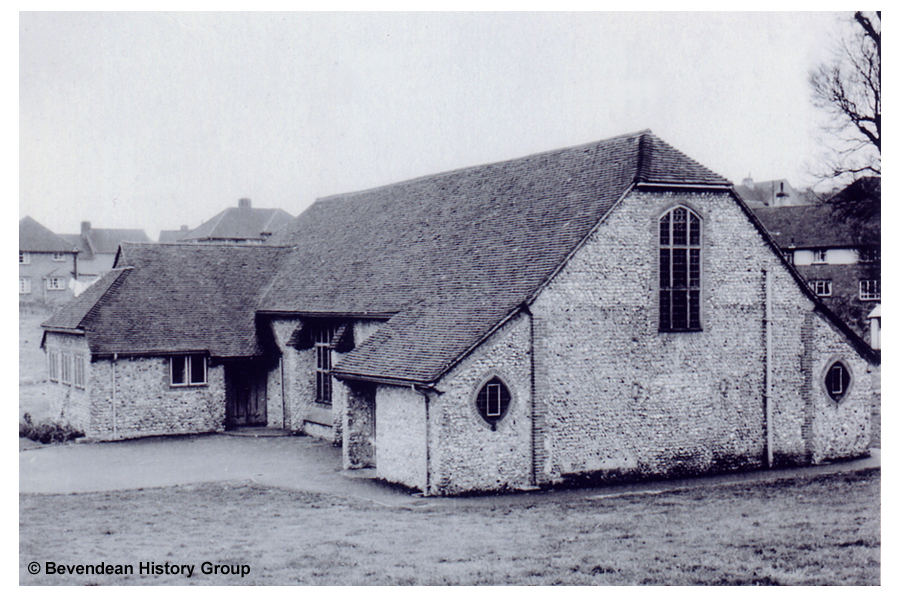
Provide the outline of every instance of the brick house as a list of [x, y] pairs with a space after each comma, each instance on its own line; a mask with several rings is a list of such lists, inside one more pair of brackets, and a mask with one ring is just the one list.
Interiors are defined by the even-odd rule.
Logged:
[[[425, 177], [367, 191], [320, 199], [264, 246], [122, 246], [115, 271], [46, 324], [44, 344], [53, 366], [80, 356], [80, 385], [57, 385], [60, 412], [95, 440], [219, 429], [251, 423], [327, 438], [342, 447], [344, 468], [375, 468], [379, 478], [435, 494], [528, 488], [578, 478], [666, 476], [788, 464], [807, 464], [867, 454], [878, 355], [811, 292], [728, 182], [646, 131], [586, 145]], [[183, 283], [201, 281], [197, 294]]]
[[57, 305], [71, 300], [74, 296], [70, 283], [78, 277], [77, 248], [71, 243], [28, 216], [19, 221], [19, 304], [44, 304]]

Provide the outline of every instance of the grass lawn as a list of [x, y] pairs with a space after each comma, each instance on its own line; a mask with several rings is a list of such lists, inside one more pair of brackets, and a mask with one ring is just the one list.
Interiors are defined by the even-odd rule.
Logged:
[[[388, 508], [362, 501], [233, 483], [208, 484], [137, 491], [75, 495], [20, 495], [20, 584], [357, 584], [468, 584], [606, 584], [615, 585], [680, 584], [847, 584], [878, 585], [880, 580], [880, 470], [789, 481], [724, 486], [686, 491], [555, 502], [545, 498], [530, 504], [455, 507], [445, 504], [413, 510]], [[29, 575], [26, 566], [30, 561], [76, 564], [131, 564], [135, 575]], [[196, 565], [191, 579], [178, 575], [138, 576], [138, 561]], [[203, 562], [251, 566], [247, 577], [199, 574]]]
[[49, 310], [29, 308], [19, 308], [19, 419], [26, 412], [30, 413], [35, 423], [48, 418], [50, 413], [49, 387], [45, 355], [40, 346], [43, 331], [39, 325], [51, 316]]

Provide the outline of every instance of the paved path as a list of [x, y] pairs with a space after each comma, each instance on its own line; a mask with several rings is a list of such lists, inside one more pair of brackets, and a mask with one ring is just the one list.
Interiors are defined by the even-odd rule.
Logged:
[[698, 478], [658, 481], [590, 488], [456, 498], [426, 498], [371, 479], [371, 470], [342, 472], [340, 450], [328, 442], [305, 436], [281, 437], [243, 437], [224, 435], [195, 435], [151, 438], [117, 442], [60, 445], [20, 451], [19, 493], [79, 493], [149, 488], [217, 481], [248, 480], [270, 486], [296, 490], [356, 497], [389, 506], [413, 508], [431, 506], [500, 506], [575, 499], [595, 499], [626, 494], [660, 493], [671, 490], [813, 476], [825, 473], [880, 468], [880, 450], [874, 450], [869, 458], [804, 468], [734, 473]]

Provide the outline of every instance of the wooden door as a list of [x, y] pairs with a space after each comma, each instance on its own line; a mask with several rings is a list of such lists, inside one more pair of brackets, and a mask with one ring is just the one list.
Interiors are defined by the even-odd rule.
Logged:
[[250, 361], [226, 365], [225, 373], [226, 381], [226, 424], [231, 427], [253, 425], [267, 425], [267, 371], [260, 366]]

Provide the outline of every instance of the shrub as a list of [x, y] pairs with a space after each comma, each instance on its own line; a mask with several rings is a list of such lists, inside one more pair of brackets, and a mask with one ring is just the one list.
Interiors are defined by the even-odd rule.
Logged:
[[68, 424], [61, 424], [53, 422], [42, 422], [38, 424], [34, 424], [29, 413], [23, 414], [23, 420], [19, 425], [19, 438], [23, 437], [46, 444], [55, 443], [64, 443], [84, 436], [84, 433], [74, 428]]

